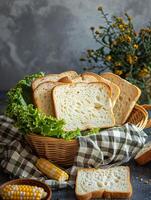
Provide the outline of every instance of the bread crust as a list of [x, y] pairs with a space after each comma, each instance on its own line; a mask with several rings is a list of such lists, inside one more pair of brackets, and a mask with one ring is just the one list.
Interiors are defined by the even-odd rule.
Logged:
[[[106, 83], [106, 84], [110, 86], [111, 90], [111, 97], [113, 105], [113, 108], [115, 104], [117, 99], [118, 99], [118, 98], [120, 94], [120, 88], [115, 84], [106, 79], [105, 79], [99, 75], [91, 72], [87, 72], [82, 75], [89, 75], [94, 77], [100, 82]], [[113, 91], [112, 91], [113, 89], [115, 93], [116, 91], [116, 96], [112, 95]]]
[[[100, 81], [96, 78], [98, 77], [96, 77], [89, 73], [90, 74], [86, 73], [82, 73], [84, 74], [81, 74], [81, 76], [83, 80], [88, 77], [88, 78], [92, 78], [93, 80], [92, 82], [98, 82]], [[94, 80], [94, 79], [95, 79], [96, 80]]]
[[[37, 86], [38, 88], [39, 83], [36, 87], [35, 85], [35, 81], [36, 82], [39, 80], [43, 80], [48, 77], [56, 76], [60, 76], [60, 75], [65, 77], [66, 76], [68, 75], [66, 74], [71, 74], [72, 73], [74, 77], [78, 76], [77, 72], [70, 70], [72, 71], [61, 72], [63, 73], [57, 74], [48, 74], [43, 77], [42, 77], [35, 79], [32, 83], [32, 87], [31, 85], [33, 92], [36, 88]], [[48, 80], [45, 82], [50, 81], [52, 80]]]
[[[55, 94], [56, 89], [59, 87], [61, 87], [65, 85], [70, 85], [74, 86], [78, 84], [101, 84], [101, 85], [103, 84], [107, 89], [109, 98], [111, 99], [111, 90], [110, 86], [103, 82], [99, 83], [101, 82], [95, 82], [85, 83], [81, 82], [83, 83], [64, 83], [60, 85], [55, 86], [52, 91], [52, 95], [54, 110], [54, 114], [58, 120], [59, 118], [56, 107]], [[103, 128], [109, 128], [114, 126], [115, 124], [115, 120], [113, 112], [113, 111], [111, 108], [111, 116], [113, 123], [112, 125], [108, 126], [100, 127]], [[99, 128], [97, 127], [91, 127], [88, 125], [86, 126], [84, 127], [86, 128], [80, 129], [81, 131], [94, 128]], [[69, 131], [67, 130], [64, 128], [65, 131]], [[112, 105], [111, 107], [112, 108]]]
[[[33, 98], [33, 102], [34, 104], [38, 109], [39, 105], [38, 101], [34, 94], [36, 91], [37, 89], [38, 91], [38, 88], [42, 86], [44, 84], [49, 83], [54, 84], [54, 88], [56, 86], [56, 82], [57, 84], [61, 84], [61, 82], [57, 82], [47, 81], [45, 82], [43, 82], [37, 86], [35, 90], [33, 92], [33, 96], [32, 94]], [[54, 107], [53, 103], [52, 106], [51, 104], [52, 112], [52, 116], [55, 116]], [[52, 101], [53, 102], [53, 98]], [[51, 91], [51, 93], [52, 93], [52, 92]], [[51, 95], [51, 97], [52, 97], [52, 96]]]
[[135, 96], [129, 105], [129, 108], [126, 113], [123, 117], [121, 121], [121, 124], [117, 124], [120, 125], [124, 124], [127, 120], [136, 103], [139, 98], [141, 94], [141, 90], [137, 87], [129, 82], [123, 79], [117, 75], [113, 74], [114, 73], [106, 72], [108, 73], [101, 74], [101, 77], [108, 79], [109, 76], [110, 78], [115, 77], [117, 80], [118, 78], [118, 81], [122, 82], [126, 82], [126, 84], [128, 84], [135, 89]]
[[[122, 199], [129, 198], [132, 196], [132, 186], [130, 180], [130, 168], [128, 166], [124, 166], [126, 169], [127, 167], [128, 172], [129, 176], [128, 174], [127, 180], [129, 187], [129, 192], [120, 192], [118, 191], [114, 192], [107, 190], [101, 190], [95, 191], [88, 193], [87, 193], [83, 195], [79, 195], [76, 190], [76, 188], [75, 186], [75, 193], [78, 200], [89, 200], [93, 198], [107, 198], [111, 199], [114, 198], [118, 198]], [[78, 170], [77, 175], [78, 177], [78, 173], [82, 170], [84, 169], [84, 171], [94, 171], [97, 169], [87, 168], [82, 168]], [[78, 181], [76, 178], [76, 186], [77, 186], [78, 183], [77, 182]]]
[[72, 83], [72, 80], [67, 76], [64, 77], [58, 80], [58, 82], [67, 83]]
[[136, 162], [140, 165], [144, 165], [151, 161], [151, 147], [149, 150], [143, 153], [143, 154], [136, 158], [134, 158]]
[[[88, 74], [82, 74], [78, 76], [73, 79], [71, 79], [67, 76], [64, 77], [58, 80], [59, 82], [68, 83], [77, 83], [80, 82], [78, 83], [84, 82], [88, 82], [86, 83], [93, 82], [99, 82], [96, 77], [93, 76]], [[90, 78], [90, 80], [89, 81], [85, 81], [88, 80], [85, 78]]]

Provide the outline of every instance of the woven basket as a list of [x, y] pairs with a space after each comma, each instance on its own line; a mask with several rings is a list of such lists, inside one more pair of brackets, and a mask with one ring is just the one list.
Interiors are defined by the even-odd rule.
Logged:
[[[59, 165], [66, 166], [70, 166], [72, 165], [78, 149], [78, 142], [76, 139], [74, 140], [67, 141], [63, 139], [59, 139], [55, 138], [41, 136], [34, 134], [29, 134], [25, 136], [27, 141], [38, 156], [46, 158]], [[151, 126], [151, 124], [148, 124], [148, 114], [144, 107], [139, 105], [136, 105], [133, 110], [127, 121], [134, 124], [142, 130], [147, 126], [147, 127]]]

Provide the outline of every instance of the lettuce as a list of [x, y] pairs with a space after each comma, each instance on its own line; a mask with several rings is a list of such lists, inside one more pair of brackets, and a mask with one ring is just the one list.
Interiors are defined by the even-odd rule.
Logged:
[[58, 138], [71, 139], [76, 138], [79, 134], [80, 136], [80, 131], [78, 130], [69, 132], [65, 132], [63, 129], [63, 125], [65, 124], [63, 120], [57, 120], [56, 118], [49, 116], [47, 116], [36, 108], [35, 107], [32, 102], [32, 93], [31, 84], [34, 79], [40, 77], [44, 76], [44, 73], [40, 73], [32, 75], [26, 76], [23, 80], [19, 81], [17, 85], [7, 93], [8, 97], [8, 105], [6, 111], [6, 115], [11, 118], [14, 119], [15, 125], [23, 134], [34, 133], [39, 134], [45, 136], [49, 136]]

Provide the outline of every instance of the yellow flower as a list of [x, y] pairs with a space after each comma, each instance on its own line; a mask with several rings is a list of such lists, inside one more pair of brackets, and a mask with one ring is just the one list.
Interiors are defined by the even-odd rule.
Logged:
[[120, 42], [126, 42], [130, 43], [131, 41], [131, 37], [129, 35], [125, 34], [126, 35], [121, 36], [118, 38], [116, 39]]
[[138, 58], [139, 57], [135, 56], [133, 58], [134, 62], [137, 62]]
[[140, 78], [141, 77], [142, 78], [147, 76], [150, 72], [145, 66], [138, 74]]
[[125, 28], [123, 24], [119, 24], [118, 27], [122, 32], [123, 30], [124, 32]]
[[126, 35], [125, 37], [125, 41], [129, 43], [131, 42], [131, 37]]
[[109, 56], [106, 56], [105, 60], [109, 62], [113, 59], [112, 58], [111, 55], [107, 55]]
[[134, 44], [133, 47], [136, 49], [138, 49], [139, 45], [138, 47], [138, 44]]
[[115, 74], [121, 76], [119, 75], [123, 74], [123, 71], [121, 70], [115, 70], [114, 74], [115, 72]]
[[138, 58], [137, 56], [129, 55], [127, 55], [127, 62], [132, 65], [133, 64], [137, 62]]
[[131, 55], [128, 55], [127, 57], [127, 61], [129, 64], [133, 64], [133, 60]]

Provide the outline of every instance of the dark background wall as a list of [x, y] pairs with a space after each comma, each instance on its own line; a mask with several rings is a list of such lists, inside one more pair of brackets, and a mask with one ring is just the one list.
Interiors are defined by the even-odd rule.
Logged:
[[113, 14], [120, 14], [126, 10], [130, 15], [134, 16], [134, 20], [136, 28], [146, 25], [151, 18], [151, 0], [0, 0], [0, 90], [6, 90], [12, 86], [26, 74], [39, 71], [54, 72], [60, 72], [69, 69], [75, 69], [81, 72], [82, 68], [82, 65], [79, 60], [80, 56], [85, 49], [97, 46], [93, 40], [89, 29], [92, 25], [96, 26], [104, 22], [99, 18], [99, 14], [95, 9], [101, 4], [108, 13]]

